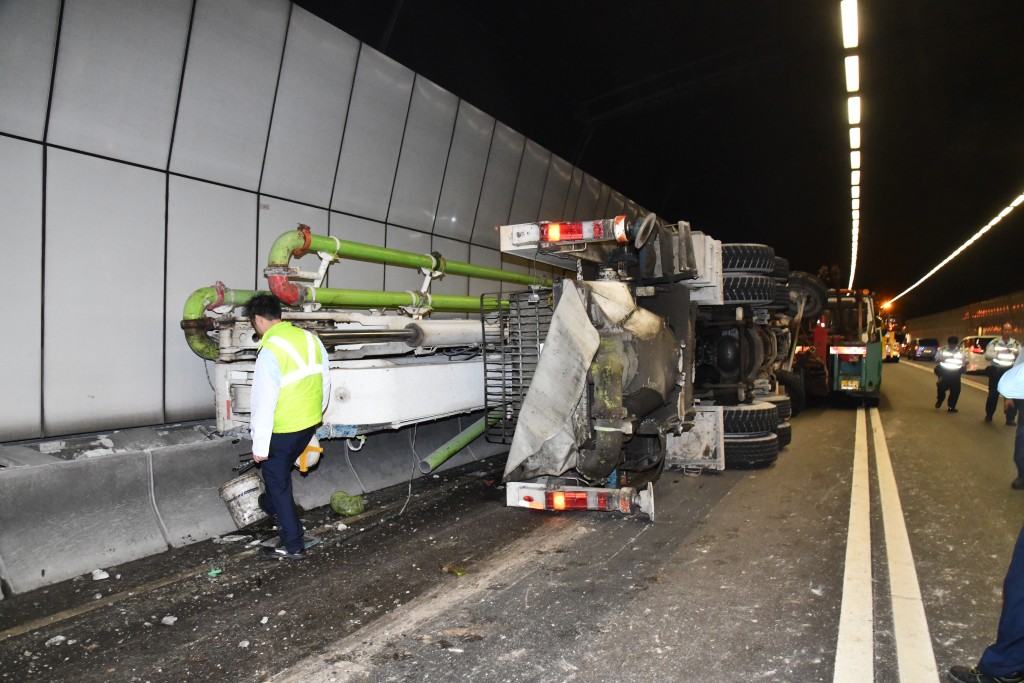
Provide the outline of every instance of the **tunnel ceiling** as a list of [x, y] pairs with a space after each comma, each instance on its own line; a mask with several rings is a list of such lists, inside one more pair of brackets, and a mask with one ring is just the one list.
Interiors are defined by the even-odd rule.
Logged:
[[[815, 272], [824, 264], [839, 264], [846, 282], [850, 258], [850, 180], [848, 123], [838, 0], [623, 2], [481, 2], [477, 0], [299, 0], [298, 4], [478, 107], [667, 219], [682, 219], [726, 242], [768, 242], [797, 269]], [[985, 224], [1024, 189], [1024, 3], [1014, 0], [959, 1], [949, 0], [859, 0], [863, 143], [860, 257], [855, 284], [891, 297], [912, 284]], [[942, 271], [897, 304], [899, 315], [912, 317], [1023, 289], [1020, 268], [1024, 208], [1014, 213]]]

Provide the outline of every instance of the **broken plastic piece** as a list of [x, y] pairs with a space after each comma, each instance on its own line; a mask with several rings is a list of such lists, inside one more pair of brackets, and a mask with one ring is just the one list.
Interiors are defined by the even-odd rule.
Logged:
[[206, 574], [211, 577], [216, 577], [221, 574], [223, 570], [215, 567], [212, 563], [210, 566], [210, 571]]
[[450, 573], [460, 577], [466, 574], [466, 570], [463, 568], [458, 566], [453, 563], [447, 563], [441, 566], [442, 571], [446, 573]]
[[109, 573], [102, 569], [96, 569], [92, 571], [92, 580], [101, 580], [109, 578]]
[[360, 514], [365, 511], [365, 502], [361, 495], [352, 496], [343, 491], [337, 491], [331, 496], [330, 505], [333, 511], [338, 514], [344, 516], [352, 516]]
[[172, 615], [168, 615], [162, 618], [161, 623], [169, 626], [174, 625], [178, 618]]

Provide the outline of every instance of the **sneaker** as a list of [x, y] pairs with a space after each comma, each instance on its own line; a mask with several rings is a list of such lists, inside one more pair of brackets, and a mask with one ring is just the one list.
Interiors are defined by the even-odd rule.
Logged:
[[958, 412], [957, 408], [953, 407], [949, 407], [947, 410], [947, 412], [952, 413], [956, 413]]
[[292, 553], [281, 547], [273, 548], [265, 546], [261, 548], [261, 557], [268, 559], [287, 560], [297, 561], [306, 559], [307, 555], [305, 548], [300, 549], [298, 552]]
[[989, 676], [980, 672], [976, 667], [954, 666], [949, 670], [949, 680], [958, 683], [1024, 683], [1024, 672], [1017, 672], [1001, 676]]
[[1024, 477], [1018, 476], [1011, 484], [1011, 488], [1018, 490], [1024, 489]]
[[935, 404], [935, 408], [937, 409], [941, 407], [942, 405], [942, 400], [937, 400]]
[[984, 421], [984, 422], [989, 423], [991, 423], [993, 420], [993, 416], [991, 415], [986, 415]]

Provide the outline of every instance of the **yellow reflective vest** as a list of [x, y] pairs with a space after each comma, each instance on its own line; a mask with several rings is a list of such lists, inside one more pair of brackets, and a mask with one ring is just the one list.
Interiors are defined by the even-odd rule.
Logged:
[[270, 328], [262, 338], [258, 346], [261, 351], [265, 349], [274, 355], [278, 362], [281, 374], [281, 383], [274, 415], [273, 433], [292, 433], [321, 423], [323, 394], [322, 375], [324, 360], [318, 343], [312, 334], [287, 322], [280, 322]]

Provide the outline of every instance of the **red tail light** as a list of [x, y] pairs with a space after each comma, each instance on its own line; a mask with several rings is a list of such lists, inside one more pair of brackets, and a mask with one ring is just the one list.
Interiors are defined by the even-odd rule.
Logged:
[[602, 221], [578, 221], [571, 222], [542, 223], [542, 241], [552, 243], [557, 242], [591, 240], [601, 240], [611, 236], [606, 234]]

